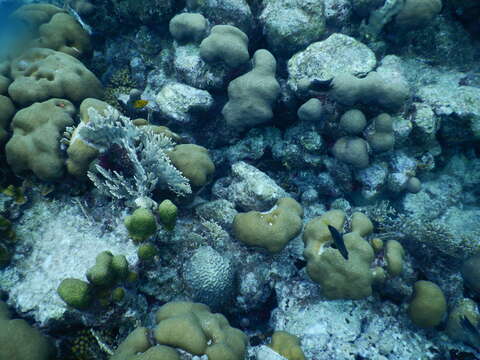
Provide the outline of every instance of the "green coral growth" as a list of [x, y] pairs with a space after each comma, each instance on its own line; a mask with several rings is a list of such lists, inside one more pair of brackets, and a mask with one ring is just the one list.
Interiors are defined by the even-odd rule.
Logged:
[[150, 261], [154, 259], [158, 252], [156, 247], [152, 244], [151, 243], [147, 243], [139, 246], [137, 253], [138, 256], [141, 261]]
[[234, 234], [239, 241], [251, 246], [260, 246], [272, 253], [279, 253], [287, 244], [291, 240], [300, 233], [302, 226], [303, 209], [299, 203], [292, 198], [280, 198], [272, 209], [266, 212], [251, 211], [246, 213], [238, 213], [235, 217], [233, 223]]
[[121, 287], [116, 287], [112, 292], [112, 300], [115, 302], [119, 302], [123, 300], [125, 296], [125, 289]]
[[27, 200], [24, 193], [24, 188], [23, 186], [15, 187], [14, 185], [10, 185], [3, 189], [2, 192], [3, 194], [12, 198], [15, 200], [15, 203], [20, 205], [25, 204]]
[[305, 246], [304, 255], [307, 261], [307, 272], [311, 279], [320, 284], [324, 295], [330, 299], [361, 299], [372, 295], [372, 283], [381, 281], [383, 277], [379, 269], [372, 268], [374, 257], [374, 250], [364, 238], [373, 231], [373, 225], [368, 217], [362, 213], [356, 212], [351, 216], [351, 232], [342, 236], [348, 255], [348, 259], [344, 258], [337, 248], [333, 247], [332, 233], [328, 226], [334, 227], [337, 231], [342, 232], [346, 218], [346, 214], [340, 210], [331, 210], [311, 220], [306, 224], [303, 236]]
[[300, 341], [298, 337], [287, 332], [283, 331], [275, 331], [272, 336], [272, 342], [268, 346], [276, 352], [281, 355], [285, 358], [289, 360], [307, 360], [300, 345]]
[[96, 259], [96, 264], [88, 270], [86, 276], [90, 283], [97, 286], [105, 286], [110, 287], [120, 280], [125, 280], [128, 275], [128, 263], [125, 257], [122, 255], [113, 256], [113, 254], [107, 251], [106, 251], [99, 254]]
[[177, 221], [178, 209], [174, 203], [167, 199], [161, 202], [158, 208], [158, 213], [160, 221], [164, 226], [167, 230], [171, 231], [175, 227], [176, 219]]
[[117, 287], [118, 284], [123, 282], [128, 283], [133, 281], [126, 256], [120, 255], [114, 255], [108, 251], [104, 251], [97, 255], [95, 265], [87, 270], [86, 275], [88, 282], [83, 281], [79, 279], [70, 278], [63, 280], [57, 290], [60, 297], [69, 305], [79, 310], [84, 310], [91, 306], [95, 300], [102, 306], [109, 306], [112, 301], [117, 303], [123, 300], [125, 296], [125, 290], [121, 287]]
[[4, 360], [50, 360], [54, 358], [55, 350], [50, 341], [45, 337], [36, 329], [32, 327], [25, 321], [21, 319], [12, 319], [5, 303], [0, 301], [0, 359]]
[[134, 211], [132, 215], [126, 217], [124, 222], [130, 236], [134, 241], [138, 242], [142, 242], [151, 236], [154, 235], [157, 230], [157, 225], [156, 220], [154, 214], [150, 210], [143, 208], [139, 208]]
[[83, 310], [89, 307], [92, 301], [92, 290], [90, 284], [84, 281], [78, 279], [72, 278], [67, 278], [62, 281], [57, 289], [59, 295], [65, 303], [79, 310]]
[[414, 285], [414, 295], [408, 309], [408, 315], [414, 324], [422, 328], [430, 328], [438, 326], [443, 319], [447, 310], [447, 305], [445, 297], [441, 289], [435, 284], [433, 282], [421, 280], [416, 282]]
[[158, 345], [152, 347], [148, 338], [148, 328], [140, 327], [131, 332], [127, 337], [119, 346], [110, 360], [124, 360], [147, 359], [177, 360], [180, 360], [180, 356], [176, 350], [166, 346]]
[[221, 314], [215, 314], [211, 313], [209, 307], [200, 303], [182, 302], [171, 302], [164, 305], [158, 310], [155, 317], [157, 325], [154, 331], [154, 338], [159, 344], [181, 349], [195, 355], [207, 355], [209, 360], [239, 360], [244, 359], [247, 340], [246, 335], [238, 329], [231, 327], [227, 319]]

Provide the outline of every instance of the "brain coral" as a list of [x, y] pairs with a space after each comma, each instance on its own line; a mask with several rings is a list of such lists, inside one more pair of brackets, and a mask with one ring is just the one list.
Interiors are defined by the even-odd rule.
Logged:
[[234, 282], [235, 276], [234, 269], [230, 261], [220, 254], [210, 246], [205, 246], [196, 250], [185, 267], [184, 276], [186, 282], [193, 294], [195, 301], [199, 301], [208, 305], [214, 308], [218, 308], [231, 298], [234, 290]]

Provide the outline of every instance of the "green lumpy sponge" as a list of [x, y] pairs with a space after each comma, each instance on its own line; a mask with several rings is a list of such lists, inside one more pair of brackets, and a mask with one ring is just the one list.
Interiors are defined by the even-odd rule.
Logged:
[[88, 308], [92, 301], [92, 296], [90, 284], [84, 281], [78, 279], [72, 278], [65, 278], [60, 284], [57, 291], [60, 297], [69, 305], [77, 309], [82, 310]]
[[155, 217], [151, 211], [147, 209], [143, 208], [139, 208], [134, 211], [132, 215], [126, 217], [124, 222], [130, 236], [133, 240], [137, 242], [141, 242], [145, 240], [151, 236], [156, 233], [157, 227]]
[[408, 314], [413, 323], [422, 328], [431, 328], [437, 326], [442, 321], [447, 309], [447, 305], [445, 297], [441, 289], [435, 284], [433, 282], [421, 280], [416, 282], [414, 285], [414, 295], [408, 309]]

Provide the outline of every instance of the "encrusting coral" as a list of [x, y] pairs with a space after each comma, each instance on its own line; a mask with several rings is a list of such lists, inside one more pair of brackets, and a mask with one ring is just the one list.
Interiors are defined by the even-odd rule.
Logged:
[[246, 213], [240, 213], [235, 216], [233, 223], [233, 227], [236, 238], [247, 245], [263, 247], [273, 254], [281, 251], [286, 246], [289, 241], [299, 234], [302, 228], [302, 224], [303, 210], [300, 204], [292, 198], [280, 198], [273, 208], [266, 212], [251, 211]]

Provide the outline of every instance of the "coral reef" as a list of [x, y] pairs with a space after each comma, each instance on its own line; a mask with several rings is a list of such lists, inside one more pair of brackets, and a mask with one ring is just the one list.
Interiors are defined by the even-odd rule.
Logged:
[[126, 360], [143, 359], [181, 360], [321, 360], [480, 359], [480, 150], [480, 88], [479, 5], [474, 0], [65, 0], [0, 0], [0, 359]]

